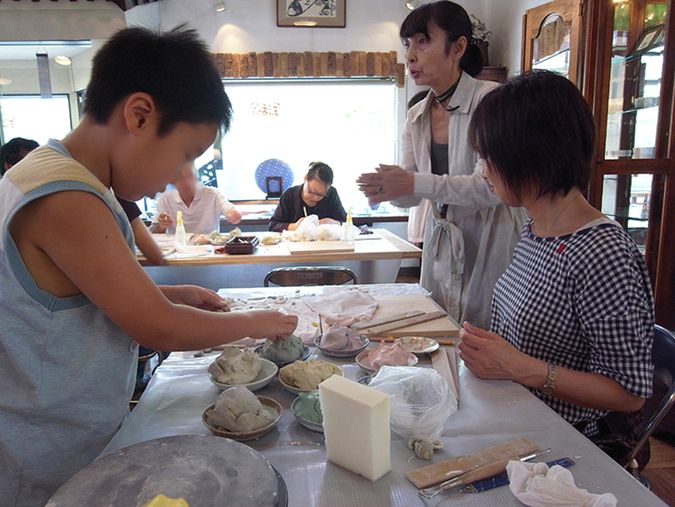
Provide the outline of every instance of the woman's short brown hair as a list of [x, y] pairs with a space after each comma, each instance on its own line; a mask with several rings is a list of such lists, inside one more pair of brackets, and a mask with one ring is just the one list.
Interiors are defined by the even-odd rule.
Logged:
[[516, 197], [521, 197], [522, 190], [533, 189], [540, 195], [566, 194], [573, 188], [585, 190], [589, 182], [596, 143], [596, 132], [591, 110], [577, 87], [567, 79], [553, 72], [537, 70], [525, 73], [511, 80], [487, 94], [476, 108], [469, 127], [469, 140], [476, 151], [499, 175], [506, 186]]

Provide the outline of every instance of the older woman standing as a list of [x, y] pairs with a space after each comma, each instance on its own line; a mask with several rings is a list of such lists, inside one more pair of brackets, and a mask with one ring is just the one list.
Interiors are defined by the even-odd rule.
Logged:
[[421, 283], [450, 315], [459, 321], [468, 319], [486, 326], [489, 322], [489, 309], [492, 290], [497, 279], [509, 264], [512, 250], [525, 219], [524, 211], [508, 208], [493, 195], [480, 175], [481, 165], [476, 154], [467, 140], [468, 126], [474, 110], [484, 95], [498, 84], [473, 79], [482, 69], [481, 53], [472, 41], [472, 26], [468, 15], [462, 7], [450, 1], [439, 1], [421, 6], [410, 13], [401, 26], [400, 34], [405, 46], [408, 71], [415, 84], [431, 88], [427, 97], [409, 110], [402, 136], [401, 166], [380, 166], [376, 172], [360, 175], [358, 182], [371, 204], [389, 200], [401, 207], [417, 206], [424, 197], [433, 202], [426, 224]]
[[596, 136], [591, 112], [578, 89], [571, 82], [556, 74], [542, 71], [522, 75], [489, 94], [475, 112], [469, 135], [486, 164], [485, 177], [496, 195], [511, 206], [524, 206], [531, 216], [515, 249], [512, 262], [494, 288], [491, 332], [465, 322], [461, 334], [460, 354], [471, 371], [483, 378], [514, 380], [533, 390], [541, 399], [620, 462], [634, 444], [640, 409], [652, 390], [651, 352], [654, 328], [654, 313], [650, 282], [644, 258], [626, 232], [585, 200], [583, 193], [589, 180]]

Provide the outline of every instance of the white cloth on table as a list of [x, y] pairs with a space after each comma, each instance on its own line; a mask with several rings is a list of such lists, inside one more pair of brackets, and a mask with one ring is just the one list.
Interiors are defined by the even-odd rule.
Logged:
[[341, 290], [336, 287], [336, 290], [324, 295], [311, 297], [305, 300], [305, 304], [320, 315], [329, 326], [336, 324], [347, 326], [359, 321], [371, 319], [379, 305], [371, 295], [360, 291], [348, 290]]
[[545, 463], [525, 463], [513, 460], [508, 463], [506, 469], [510, 481], [509, 488], [520, 502], [531, 507], [554, 507], [563, 506], [586, 507], [613, 507], [617, 505], [617, 499], [612, 493], [593, 494], [584, 489], [576, 487], [571, 471], [558, 465], [549, 468]]

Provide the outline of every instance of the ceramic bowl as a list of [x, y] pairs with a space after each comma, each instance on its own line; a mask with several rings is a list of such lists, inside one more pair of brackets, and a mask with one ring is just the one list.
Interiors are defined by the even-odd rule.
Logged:
[[246, 441], [258, 438], [271, 431], [276, 426], [280, 419], [284, 408], [274, 399], [262, 396], [256, 396], [262, 405], [276, 412], [276, 416], [274, 420], [268, 424], [260, 428], [247, 432], [234, 432], [218, 426], [211, 424], [209, 420], [208, 413], [215, 408], [215, 404], [211, 404], [202, 414], [202, 423], [215, 435], [233, 439], [239, 441]]
[[208, 366], [209, 380], [220, 389], [223, 390], [239, 385], [243, 386], [254, 392], [268, 385], [277, 373], [279, 368], [274, 362], [261, 358], [256, 359], [261, 363], [261, 368], [256, 378], [250, 382], [242, 384], [229, 384], [217, 381], [213, 369], [215, 362]]

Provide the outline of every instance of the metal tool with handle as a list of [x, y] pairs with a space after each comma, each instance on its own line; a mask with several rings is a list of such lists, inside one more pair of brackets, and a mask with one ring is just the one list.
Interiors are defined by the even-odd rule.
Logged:
[[478, 465], [470, 469], [435, 486], [419, 490], [420, 496], [430, 499], [447, 490], [467, 485], [476, 481], [499, 474], [504, 471], [509, 461], [514, 460], [527, 461], [533, 459], [550, 451], [550, 448], [523, 455], [509, 457], [492, 462]]

